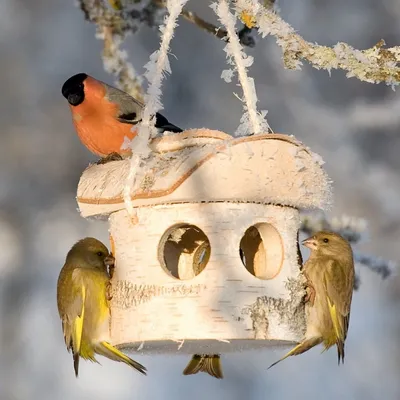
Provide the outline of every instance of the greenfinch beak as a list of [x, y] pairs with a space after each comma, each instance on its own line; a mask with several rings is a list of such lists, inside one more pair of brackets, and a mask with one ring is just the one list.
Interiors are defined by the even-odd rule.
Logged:
[[107, 266], [111, 266], [112, 268], [115, 264], [115, 259], [111, 252], [109, 256], [107, 256], [104, 260], [104, 264]]
[[305, 245], [303, 246], [307, 247], [312, 250], [316, 250], [317, 248], [317, 241], [315, 237], [311, 237], [309, 238], [308, 238], [303, 241], [302, 240], [302, 245]]

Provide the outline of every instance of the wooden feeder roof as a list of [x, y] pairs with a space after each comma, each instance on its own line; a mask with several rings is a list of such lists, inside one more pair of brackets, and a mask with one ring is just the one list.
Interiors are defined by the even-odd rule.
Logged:
[[[144, 161], [143, 166], [137, 173], [131, 196], [134, 207], [150, 206], [161, 204], [210, 202], [245, 202], [282, 205], [308, 209], [319, 208], [324, 209], [329, 205], [331, 193], [329, 179], [320, 164], [318, 157], [293, 137], [281, 134], [266, 134], [235, 138], [222, 132], [205, 129], [194, 129], [181, 133], [154, 139], [150, 145], [153, 151], [148, 159]], [[81, 212], [84, 217], [106, 214], [125, 208], [123, 195], [130, 167], [130, 159], [99, 165], [90, 165], [84, 172], [78, 185], [77, 200]]]

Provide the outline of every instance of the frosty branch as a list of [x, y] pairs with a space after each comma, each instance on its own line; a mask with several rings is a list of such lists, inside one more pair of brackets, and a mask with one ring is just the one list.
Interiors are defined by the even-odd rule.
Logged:
[[86, 19], [96, 24], [97, 29], [97, 33], [96, 37], [104, 41], [103, 54], [103, 64], [106, 71], [116, 76], [116, 82], [118, 87], [139, 100], [143, 100], [143, 92], [141, 84], [141, 79], [136, 73], [132, 65], [128, 60], [128, 56], [124, 50], [123, 52], [120, 48], [128, 31], [136, 31], [137, 27], [129, 21], [122, 18], [107, 8], [102, 0], [78, 0], [79, 6], [83, 12]]
[[128, 93], [140, 101], [144, 101], [143, 94], [142, 81], [141, 77], [137, 74], [132, 65], [128, 60], [128, 56], [126, 52], [120, 49], [124, 38], [119, 33], [113, 33], [112, 29], [107, 26], [101, 26], [96, 37], [104, 41], [103, 56], [103, 64], [106, 71], [117, 77], [117, 86], [122, 90]]
[[[117, 12], [106, 5], [106, 1], [102, 0], [78, 0], [78, 5], [84, 14], [85, 19], [95, 24], [97, 28], [97, 38], [103, 40], [104, 44], [103, 53], [103, 62], [105, 70], [116, 77], [116, 83], [118, 87], [139, 100], [143, 100], [143, 94], [142, 81], [135, 71], [131, 63], [128, 61], [126, 52], [120, 48], [128, 33], [135, 33], [139, 28], [141, 24], [145, 24], [151, 27], [157, 27], [161, 25], [167, 11], [165, 0], [153, 0], [141, 1], [146, 4], [140, 9], [124, 10], [123, 8]], [[191, 11], [184, 7], [181, 13], [184, 19], [194, 24], [201, 29], [210, 33], [223, 40], [228, 41], [228, 35], [226, 31], [206, 21]], [[237, 34], [242, 45], [252, 47], [256, 44], [252, 35], [252, 30], [245, 25]]]
[[[340, 69], [347, 72], [346, 77], [355, 77], [360, 80], [372, 83], [384, 82], [391, 85], [396, 85], [400, 80], [400, 46], [384, 48], [385, 43], [382, 39], [372, 48], [364, 50], [355, 49], [346, 43], [341, 42], [332, 47], [323, 46], [306, 41], [286, 22], [279, 15], [273, 11], [273, 1], [265, 0], [263, 5], [257, 0], [236, 0], [231, 2], [235, 5], [237, 13], [248, 26], [237, 32], [243, 46], [255, 46], [254, 38], [248, 34], [255, 27], [263, 37], [270, 35], [275, 37], [278, 45], [282, 48], [284, 66], [289, 69], [301, 69], [302, 60], [308, 61], [314, 68], [327, 70]], [[112, 34], [123, 39], [128, 32], [135, 33], [140, 25], [144, 23], [150, 26], [157, 26], [161, 24], [166, 11], [165, 6], [165, 0], [142, 0], [143, 6], [141, 10], [126, 11], [122, 10], [118, 12], [108, 8], [103, 0], [78, 0], [80, 7], [88, 20], [97, 24], [99, 28], [109, 27]], [[227, 40], [227, 32], [201, 18], [186, 8], [181, 11], [183, 17], [203, 30], [211, 33], [220, 39]], [[130, 83], [129, 74], [120, 69], [116, 72], [119, 84], [123, 87]], [[131, 86], [140, 87], [136, 81], [132, 81]]]
[[263, 38], [270, 35], [275, 37], [278, 45], [282, 48], [284, 66], [289, 69], [301, 69], [302, 60], [307, 60], [315, 69], [324, 69], [330, 72], [333, 69], [341, 69], [347, 72], [346, 77], [355, 77], [362, 81], [373, 83], [385, 82], [390, 85], [396, 85], [400, 80], [400, 47], [384, 48], [385, 43], [382, 39], [372, 48], [364, 50], [358, 50], [345, 43], [337, 43], [333, 48], [308, 42], [298, 35], [292, 27], [275, 13], [260, 4], [258, 0], [235, 0], [236, 13], [252, 27], [256, 27]]
[[136, 178], [137, 170], [143, 160], [149, 156], [151, 152], [148, 143], [151, 137], [155, 136], [157, 132], [155, 125], [156, 120], [155, 116], [158, 111], [162, 109], [161, 97], [162, 93], [161, 89], [163, 80], [166, 73], [171, 73], [171, 70], [168, 55], [171, 41], [174, 35], [174, 31], [177, 25], [177, 20], [181, 12], [183, 7], [188, 0], [177, 0], [168, 2], [168, 15], [165, 19], [164, 24], [160, 26], [161, 38], [160, 48], [151, 55], [149, 61], [145, 67], [147, 71], [145, 76], [149, 84], [146, 95], [146, 102], [143, 110], [141, 123], [139, 124], [137, 136], [132, 140], [131, 146], [132, 152], [129, 172], [124, 190], [124, 201], [129, 214], [135, 220], [135, 214], [132, 203], [131, 194]]
[[249, 77], [247, 69], [253, 64], [253, 57], [247, 55], [243, 50], [238, 38], [235, 33], [235, 27], [236, 17], [231, 13], [227, 0], [221, 0], [217, 3], [213, 3], [212, 7], [218, 16], [219, 20], [226, 28], [228, 40], [225, 49], [227, 56], [228, 63], [233, 69], [224, 70], [222, 76], [227, 82], [231, 81], [234, 70], [238, 75], [239, 81], [243, 91], [243, 99], [244, 113], [241, 119], [241, 124], [235, 134], [239, 136], [251, 134], [257, 134], [270, 131], [269, 125], [265, 119], [266, 111], [259, 113], [257, 110], [257, 97], [256, 90], [253, 78]]

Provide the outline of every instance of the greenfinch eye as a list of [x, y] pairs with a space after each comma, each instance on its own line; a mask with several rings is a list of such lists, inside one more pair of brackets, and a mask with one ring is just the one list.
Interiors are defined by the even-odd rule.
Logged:
[[102, 251], [98, 251], [100, 252], [97, 252], [97, 255], [100, 257], [104, 255]]
[[328, 243], [329, 241], [329, 239], [328, 238], [324, 238], [323, 241], [324, 243]]

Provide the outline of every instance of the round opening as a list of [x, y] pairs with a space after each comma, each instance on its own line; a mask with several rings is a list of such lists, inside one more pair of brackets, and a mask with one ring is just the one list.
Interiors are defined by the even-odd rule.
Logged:
[[191, 279], [201, 273], [209, 261], [211, 250], [210, 243], [207, 237], [201, 229], [193, 225], [185, 224], [180, 224], [169, 228], [164, 234], [160, 241], [158, 249], [158, 258], [161, 265], [168, 274], [178, 279], [183, 280]]
[[243, 264], [250, 273], [257, 278], [266, 280], [274, 278], [280, 271], [283, 261], [283, 247], [281, 237], [277, 230], [270, 223], [258, 223], [247, 229], [241, 240], [239, 252]]

